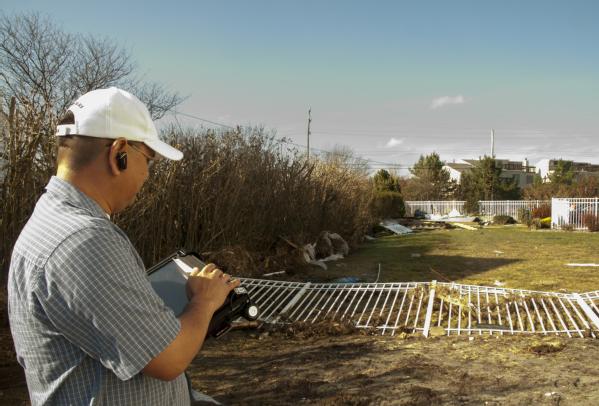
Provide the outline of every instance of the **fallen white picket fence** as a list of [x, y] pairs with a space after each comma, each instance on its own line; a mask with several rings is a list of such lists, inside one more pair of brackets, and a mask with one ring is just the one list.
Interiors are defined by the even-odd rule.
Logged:
[[551, 218], [552, 228], [559, 229], [570, 227], [575, 230], [586, 230], [587, 228], [584, 222], [585, 216], [590, 215], [599, 216], [599, 198], [552, 198], [551, 204], [552, 206], [552, 220]]
[[437, 282], [383, 283], [305, 283], [242, 278], [242, 284], [249, 292], [252, 299], [261, 309], [260, 320], [272, 323], [306, 322], [313, 323], [325, 320], [350, 322], [358, 328], [372, 329], [383, 335], [388, 334], [392, 335], [404, 331], [419, 332], [428, 337], [432, 327], [446, 335], [499, 334], [551, 334], [583, 337], [599, 335], [599, 291], [579, 294], [535, 291]]

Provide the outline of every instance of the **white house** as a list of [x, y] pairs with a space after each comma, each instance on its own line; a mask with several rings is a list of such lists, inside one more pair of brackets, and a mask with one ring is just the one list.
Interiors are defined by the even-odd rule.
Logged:
[[[591, 175], [595, 175], [599, 176], [599, 164], [594, 164], [583, 162], [578, 162], [570, 160], [563, 160], [563, 161], [571, 163], [573, 171], [576, 177], [586, 176]], [[549, 177], [555, 170], [557, 166], [559, 159], [543, 159], [536, 164], [536, 167], [540, 176], [541, 176], [544, 182], [549, 182]]]
[[[535, 166], [530, 166], [527, 158], [523, 161], [512, 161], [505, 159], [495, 159], [497, 165], [501, 167], [501, 178], [508, 180], [515, 180], [518, 187], [522, 188], [533, 183], [535, 171]], [[461, 175], [465, 172], [471, 170], [474, 165], [481, 160], [464, 159], [457, 162], [448, 163], [443, 167], [450, 173], [450, 177], [458, 183], [460, 183]]]

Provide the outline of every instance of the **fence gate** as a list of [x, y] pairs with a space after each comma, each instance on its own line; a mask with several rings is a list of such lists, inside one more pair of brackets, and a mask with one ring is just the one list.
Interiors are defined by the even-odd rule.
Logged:
[[359, 328], [375, 329], [381, 335], [393, 335], [401, 331], [421, 332], [425, 336], [429, 335], [431, 328], [441, 328], [446, 335], [477, 334], [552, 334], [572, 337], [597, 336], [599, 332], [599, 291], [580, 294], [572, 294], [511, 289], [438, 282], [326, 284], [277, 281], [241, 278], [242, 284], [249, 292], [252, 299], [261, 309], [260, 320], [272, 323], [286, 323], [299, 321], [313, 323], [325, 320], [349, 322]]
[[597, 217], [599, 214], [599, 198], [552, 198], [552, 228], [560, 229], [568, 226], [575, 230], [586, 230], [585, 216], [590, 215]]

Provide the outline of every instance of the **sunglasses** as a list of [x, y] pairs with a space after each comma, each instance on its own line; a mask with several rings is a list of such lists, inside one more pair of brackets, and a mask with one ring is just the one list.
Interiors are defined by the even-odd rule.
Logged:
[[155, 156], [151, 156], [149, 155], [140, 148], [139, 148], [132, 144], [128, 143], [129, 146], [133, 149], [140, 153], [145, 157], [147, 162], [148, 168], [151, 168], [153, 165], [156, 159]]

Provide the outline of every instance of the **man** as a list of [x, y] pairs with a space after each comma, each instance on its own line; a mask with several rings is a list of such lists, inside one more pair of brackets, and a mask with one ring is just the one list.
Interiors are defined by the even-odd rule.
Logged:
[[178, 319], [150, 287], [142, 261], [125, 234], [110, 221], [110, 216], [130, 206], [147, 178], [149, 165], [160, 157], [176, 160], [183, 158], [181, 152], [160, 140], [147, 109], [135, 96], [116, 88], [96, 90], [85, 94], [72, 105], [58, 127], [58, 174], [52, 177], [14, 247], [9, 272], [9, 315], [18, 361], [24, 368], [32, 404], [184, 405], [190, 402], [184, 371], [202, 346], [212, 316], [239, 282], [210, 264], [201, 270], [195, 268], [186, 286], [191, 301]]

